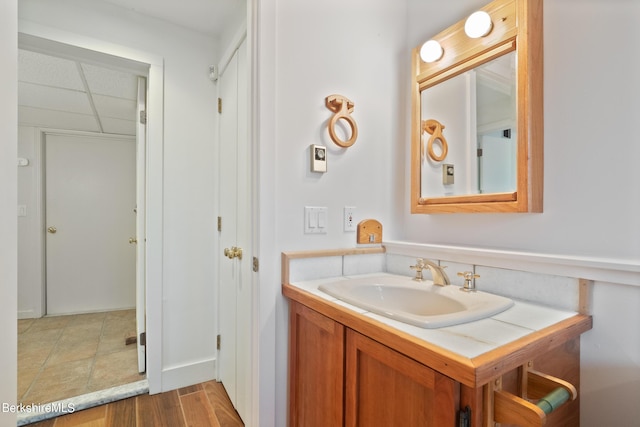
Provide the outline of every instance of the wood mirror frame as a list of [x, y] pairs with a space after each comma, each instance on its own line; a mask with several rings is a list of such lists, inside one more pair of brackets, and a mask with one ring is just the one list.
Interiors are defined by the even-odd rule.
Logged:
[[[485, 37], [470, 39], [464, 32], [465, 19], [459, 22], [433, 37], [443, 48], [444, 54], [437, 62], [424, 63], [420, 57], [420, 45], [412, 50], [411, 187], [411, 213], [498, 212], [542, 212], [543, 202], [543, 17], [542, 0], [495, 0], [481, 9], [491, 16], [493, 27]], [[515, 192], [461, 195], [427, 198], [421, 196], [421, 146], [422, 142], [421, 115], [421, 91], [512, 51], [516, 52], [517, 157], [516, 188]]]

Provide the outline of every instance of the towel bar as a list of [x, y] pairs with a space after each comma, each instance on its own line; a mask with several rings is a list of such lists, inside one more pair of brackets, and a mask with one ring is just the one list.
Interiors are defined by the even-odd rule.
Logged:
[[[523, 398], [501, 389], [501, 380], [489, 385], [489, 394], [493, 407], [493, 421], [499, 423], [513, 424], [523, 427], [540, 427], [546, 423], [546, 416], [554, 411], [568, 401], [577, 399], [577, 390], [572, 384], [555, 377], [530, 369], [531, 363], [521, 366], [523, 374]], [[532, 403], [529, 399], [537, 401], [537, 403]]]

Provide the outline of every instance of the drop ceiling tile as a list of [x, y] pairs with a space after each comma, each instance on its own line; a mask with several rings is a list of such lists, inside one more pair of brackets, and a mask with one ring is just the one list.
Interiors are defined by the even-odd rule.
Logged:
[[94, 114], [87, 97], [86, 93], [73, 90], [44, 86], [22, 82], [18, 84], [18, 105], [25, 106], [85, 114]]
[[118, 134], [127, 135], [136, 135], [136, 122], [133, 120], [126, 120], [110, 118], [101, 118], [102, 125], [104, 133]]
[[118, 71], [83, 63], [81, 65], [90, 91], [95, 94], [105, 95], [133, 100], [137, 100], [137, 80], [138, 76], [134, 74]]
[[20, 49], [18, 56], [18, 69], [19, 81], [23, 82], [36, 83], [41, 85], [79, 90], [85, 90], [76, 62], [74, 61], [48, 55]]
[[136, 101], [100, 95], [93, 95], [94, 104], [98, 113], [101, 118], [104, 117], [131, 120], [135, 120], [137, 105]]
[[100, 129], [93, 115], [78, 114], [52, 110], [22, 106], [18, 107], [18, 121], [20, 125], [24, 125], [59, 129], [78, 130], [95, 132], [99, 132]]

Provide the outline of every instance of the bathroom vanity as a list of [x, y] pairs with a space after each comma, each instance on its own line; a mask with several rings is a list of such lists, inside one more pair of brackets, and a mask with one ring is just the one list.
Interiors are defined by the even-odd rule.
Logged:
[[[489, 426], [500, 425], [541, 426], [579, 426], [579, 397], [580, 334], [591, 329], [592, 321], [589, 316], [518, 301], [510, 308], [489, 318], [442, 328], [426, 329], [384, 317], [336, 299], [318, 289], [320, 285], [343, 280], [366, 279], [367, 275], [303, 281], [290, 284], [288, 270], [289, 254], [283, 254], [283, 293], [289, 300], [289, 426], [298, 426]], [[570, 397], [566, 403], [550, 402], [558, 408], [543, 411], [534, 403], [558, 389]]]

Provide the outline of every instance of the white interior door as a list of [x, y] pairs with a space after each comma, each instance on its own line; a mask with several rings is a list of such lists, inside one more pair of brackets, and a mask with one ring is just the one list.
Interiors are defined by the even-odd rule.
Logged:
[[[235, 53], [219, 81], [219, 94], [222, 101], [222, 111], [220, 117], [220, 158], [219, 168], [221, 229], [220, 234], [220, 329], [219, 376], [234, 406], [243, 420], [249, 420], [251, 389], [251, 323], [252, 273], [250, 164], [249, 145], [247, 130], [247, 119], [248, 115], [246, 42], [243, 42]], [[239, 247], [242, 251], [242, 258], [238, 257], [231, 249]], [[225, 255], [225, 248], [231, 257]]]
[[132, 138], [110, 138], [73, 134], [51, 134], [46, 135], [45, 145], [46, 227], [46, 311], [48, 315], [130, 308], [135, 307], [135, 250], [128, 240], [135, 235], [136, 167], [136, 145]]
[[252, 176], [250, 145], [248, 130], [249, 126], [248, 119], [248, 59], [247, 45], [245, 40], [240, 46], [236, 54], [238, 65], [237, 76], [238, 117], [237, 186], [237, 245], [243, 248], [245, 256], [239, 266], [239, 276], [236, 289], [236, 381], [237, 386], [236, 408], [245, 423], [250, 423], [251, 404], [252, 366], [251, 328], [252, 322], [253, 274], [253, 259], [251, 202], [252, 192], [251, 184]]
[[146, 78], [138, 76], [137, 116], [136, 127], [136, 233], [135, 237], [136, 247], [136, 323], [137, 335], [138, 369], [140, 373], [146, 372], [146, 279], [145, 275], [146, 269], [146, 165]]
[[238, 210], [237, 177], [238, 116], [237, 111], [237, 53], [229, 63], [224, 73], [219, 79], [219, 96], [222, 101], [222, 109], [220, 113], [220, 160], [219, 164], [220, 210], [221, 223], [220, 232], [220, 261], [219, 265], [220, 291], [220, 308], [219, 312], [220, 326], [220, 347], [218, 355], [220, 363], [219, 376], [235, 408], [237, 403], [236, 370], [236, 326], [237, 284], [239, 273], [239, 265], [242, 261], [237, 258], [231, 259], [223, 252], [237, 246], [237, 214]]

